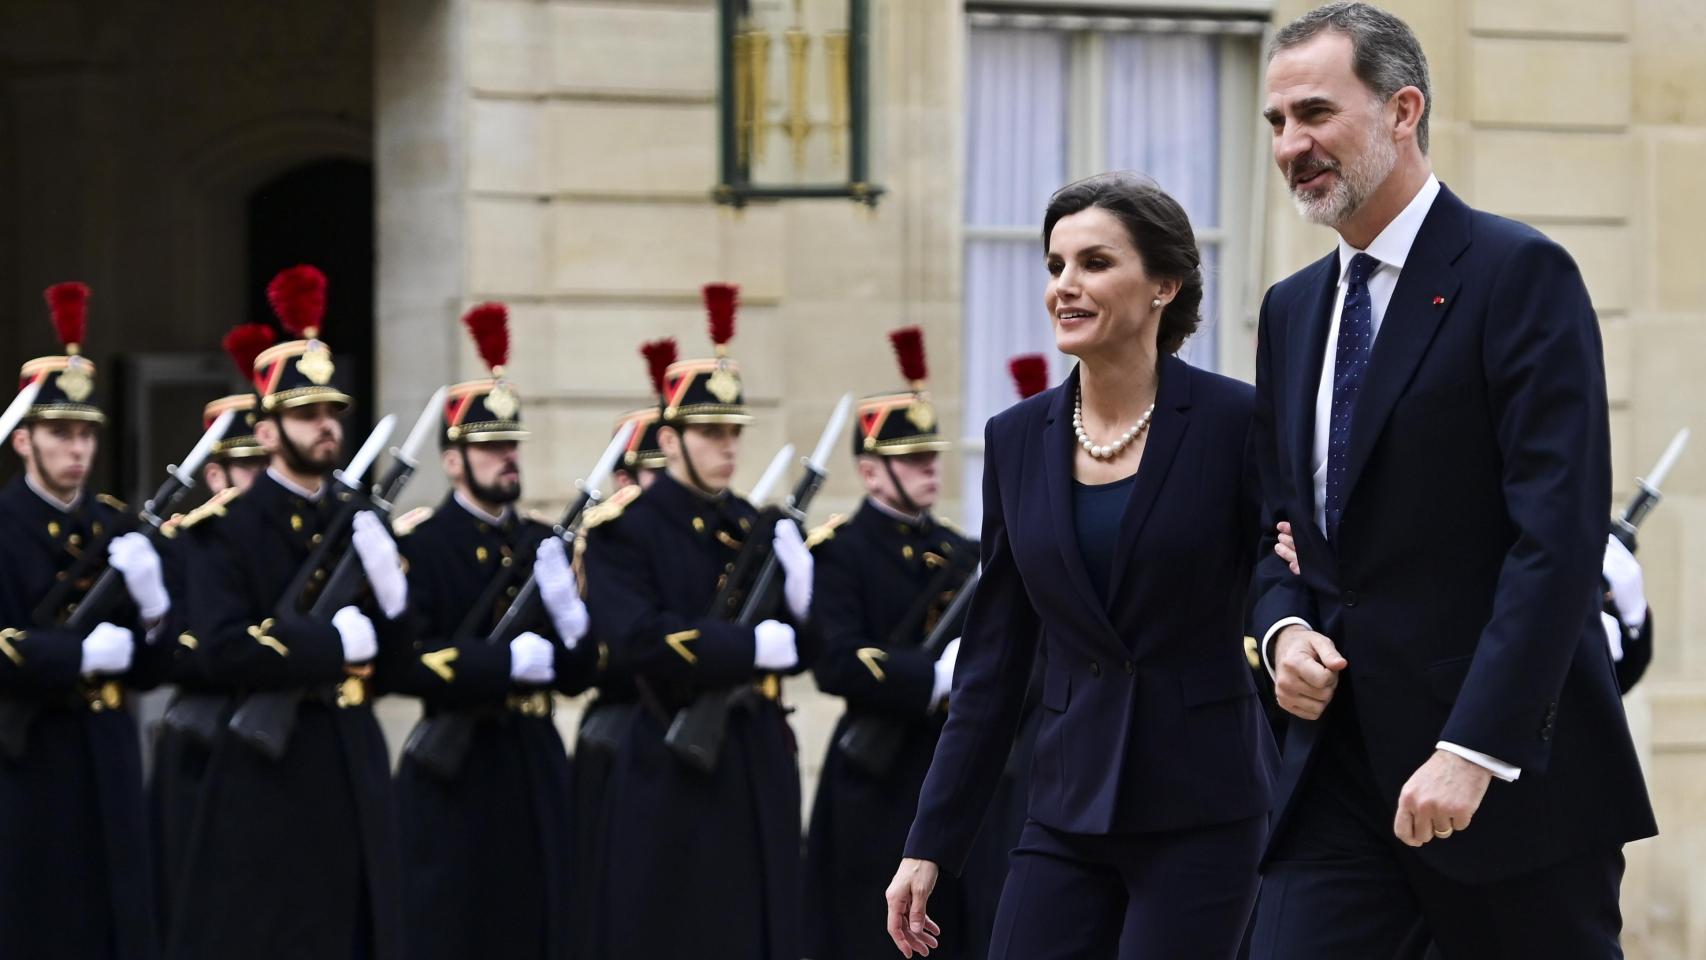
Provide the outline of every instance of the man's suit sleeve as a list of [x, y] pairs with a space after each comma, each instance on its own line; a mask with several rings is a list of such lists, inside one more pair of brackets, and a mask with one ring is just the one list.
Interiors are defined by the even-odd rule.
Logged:
[[1502, 458], [1502, 483], [1507, 515], [1516, 535], [1501, 568], [1491, 618], [1481, 634], [1473, 662], [1440, 738], [1538, 774], [1547, 767], [1559, 692], [1585, 630], [1598, 634], [1599, 572], [1610, 492], [1609, 433], [1603, 358], [1597, 321], [1578, 269], [1563, 248], [1538, 236], [1520, 242], [1500, 271], [1488, 303], [1483, 354], [1490, 417]]
[[917, 814], [904, 849], [904, 856], [934, 861], [946, 871], [960, 873], [1004, 769], [1016, 733], [1036, 651], [1041, 622], [1030, 601], [1008, 539], [998, 479], [1000, 467], [993, 420], [986, 428], [983, 494], [982, 576], [972, 599], [957, 660], [948, 719], [921, 792]]
[[1255, 635], [1264, 639], [1264, 660], [1269, 662], [1265, 646], [1275, 626], [1286, 620], [1311, 624], [1320, 622], [1309, 589], [1273, 551], [1277, 541], [1276, 525], [1283, 520], [1296, 524], [1313, 522], [1311, 516], [1292, 517], [1290, 505], [1297, 502], [1280, 462], [1276, 397], [1282, 386], [1276, 382], [1275, 347], [1276, 326], [1283, 331], [1271, 312], [1274, 291], [1270, 290], [1265, 296], [1259, 315], [1254, 409], [1246, 456], [1255, 471], [1260, 497], [1260, 541], [1253, 574], [1251, 624]]

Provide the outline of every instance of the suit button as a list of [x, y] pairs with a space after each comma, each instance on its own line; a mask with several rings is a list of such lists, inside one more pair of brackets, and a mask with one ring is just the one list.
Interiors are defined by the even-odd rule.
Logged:
[[1100, 677], [1101, 671], [1098, 661], [1092, 660], [1089, 665], [1091, 675], [1094, 677]]
[[1341, 601], [1345, 607], [1353, 607], [1357, 606], [1358, 600], [1358, 596], [1356, 592], [1351, 590], [1345, 590], [1341, 596]]
[[1125, 672], [1129, 675], [1134, 675], [1135, 671], [1135, 667], [1134, 662], [1128, 659], [1124, 663]]

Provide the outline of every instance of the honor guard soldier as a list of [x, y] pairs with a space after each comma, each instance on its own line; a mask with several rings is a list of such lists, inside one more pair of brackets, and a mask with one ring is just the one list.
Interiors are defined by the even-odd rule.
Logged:
[[[90, 496], [85, 489], [106, 417], [94, 401], [96, 366], [81, 354], [89, 289], [79, 282], [53, 285], [45, 293], [66, 354], [32, 359], [21, 368], [21, 391], [35, 390], [29, 406], [8, 408], [4, 431], [24, 470], [0, 491], [0, 541], [7, 545], [0, 572], [0, 808], [0, 956], [145, 960], [159, 954], [136, 724], [125, 706], [124, 683], [148, 684], [160, 658], [158, 636], [171, 606], [158, 554], [111, 498]], [[108, 566], [121, 574], [130, 599], [119, 602], [120, 612], [84, 629], [70, 626], [70, 613]]]
[[[522, 489], [519, 443], [526, 438], [517, 389], [503, 374], [510, 350], [507, 311], [500, 303], [474, 306], [464, 318], [491, 376], [449, 386], [439, 429], [441, 461], [454, 490], [400, 539], [409, 573], [416, 640], [389, 674], [391, 690], [421, 698], [425, 715], [408, 741], [397, 776], [402, 842], [408, 956], [420, 960], [484, 957], [563, 958], [570, 955], [572, 788], [569, 760], [553, 719], [553, 691], [575, 694], [589, 686], [598, 663], [596, 644], [587, 637], [588, 618], [562, 538], [514, 509]], [[545, 615], [507, 638], [493, 631], [530, 575], [541, 593]]]
[[[615, 757], [634, 713], [638, 692], [631, 677], [606, 669], [598, 678], [598, 692], [582, 713], [574, 754], [575, 800], [575, 889], [595, 890], [607, 868], [609, 853], [605, 840], [607, 786]], [[629, 412], [618, 419], [613, 436], [632, 424], [633, 429], [615, 473], [616, 489], [607, 501], [587, 512], [584, 523], [587, 530], [621, 514], [632, 500], [641, 494], [668, 465], [658, 438], [665, 372], [679, 358], [676, 340], [665, 338], [643, 343], [639, 352], [646, 364], [654, 398], [651, 406]], [[591, 896], [576, 896], [571, 905], [571, 923], [582, 952], [591, 954], [596, 900]], [[585, 547], [585, 538], [577, 540], [577, 547]], [[584, 567], [584, 554], [577, 562]]]
[[[643, 700], [617, 750], [606, 799], [608, 863], [595, 914], [595, 957], [667, 959], [693, 957], [792, 960], [800, 956], [797, 932], [800, 797], [796, 748], [780, 699], [780, 675], [801, 670], [799, 626], [809, 613], [812, 561], [794, 522], [763, 524], [756, 508], [730, 490], [748, 414], [738, 368], [726, 351], [734, 329], [735, 288], [713, 283], [705, 291], [716, 358], [672, 363], [664, 374], [659, 438], [668, 466], [622, 512], [590, 529], [586, 565], [591, 613], [611, 651], [613, 669], [634, 674]], [[745, 623], [738, 617], [743, 561], [771, 549], [783, 599], [761, 622]], [[720, 751], [683, 753], [665, 740], [677, 713], [708, 704], [727, 708], [712, 735], [721, 736]]]
[[[167, 679], [176, 689], [153, 738], [154, 759], [150, 794], [153, 811], [162, 923], [168, 927], [176, 901], [175, 894], [213, 745], [229, 716], [229, 698], [210, 682], [200, 659], [200, 644], [191, 630], [178, 630], [165, 637], [173, 656]], [[201, 506], [166, 523], [170, 546], [163, 553], [172, 594], [185, 596], [189, 551], [196, 549], [204, 531], [201, 521], [222, 515], [231, 500], [249, 488], [266, 467], [268, 455], [255, 435], [257, 399], [252, 389], [212, 400], [203, 409], [203, 429], [211, 429], [223, 412], [234, 413], [202, 469], [201, 479], [211, 497]], [[243, 324], [229, 331], [222, 344], [246, 383], [258, 354], [274, 344], [275, 334], [270, 325]]]
[[[167, 953], [182, 960], [313, 957], [394, 960], [402, 956], [395, 819], [386, 746], [371, 709], [367, 675], [380, 644], [406, 643], [407, 583], [396, 546], [383, 524], [369, 511], [354, 512], [351, 490], [367, 467], [352, 463], [337, 486], [332, 481], [350, 398], [335, 385], [332, 351], [317, 335], [325, 309], [325, 277], [310, 265], [282, 271], [268, 286], [269, 301], [286, 331], [301, 337], [263, 350], [251, 371], [258, 395], [257, 438], [269, 454], [269, 468], [218, 517], [203, 521], [202, 543], [190, 552], [189, 621], [211, 689], [230, 695], [238, 703], [213, 749], [188, 847]], [[371, 596], [323, 614], [314, 602], [323, 588], [330, 597], [347, 560], [362, 571]], [[357, 456], [371, 461], [371, 442]]]
[[[938, 432], [938, 420], [925, 388], [927, 370], [921, 330], [908, 326], [889, 335], [911, 390], [866, 398], [857, 407], [853, 452], [866, 497], [850, 520], [823, 525], [813, 535], [815, 563], [814, 612], [824, 636], [824, 652], [813, 668], [820, 690], [846, 699], [847, 709], [831, 739], [813, 808], [807, 851], [807, 955], [819, 960], [884, 957], [895, 949], [877, 919], [894, 864], [900, 855], [942, 724], [958, 646], [959, 624], [939, 621], [977, 566], [977, 544], [935, 520], [931, 512], [939, 496], [939, 457], [952, 444]], [[949, 930], [965, 930], [962, 898], [945, 877], [932, 901], [932, 915]], [[944, 943], [944, 956], [966, 956]], [[934, 634], [940, 646], [925, 645]]]

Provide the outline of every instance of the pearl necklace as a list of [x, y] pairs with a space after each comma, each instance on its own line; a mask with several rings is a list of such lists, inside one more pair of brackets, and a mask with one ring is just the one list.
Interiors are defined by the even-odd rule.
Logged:
[[1076, 438], [1080, 446], [1095, 459], [1103, 461], [1111, 461], [1117, 458], [1147, 429], [1155, 409], [1153, 402], [1136, 423], [1114, 442], [1108, 445], [1097, 445], [1090, 438], [1084, 428], [1082, 420], [1082, 390], [1081, 385], [1076, 393], [1073, 417], [1073, 424]]

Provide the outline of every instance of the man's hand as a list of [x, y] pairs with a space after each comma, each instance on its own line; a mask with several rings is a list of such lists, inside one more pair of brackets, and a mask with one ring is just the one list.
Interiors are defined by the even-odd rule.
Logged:
[[1273, 551], [1287, 564], [1294, 575], [1300, 575], [1300, 568], [1295, 545], [1295, 541], [1290, 523], [1286, 521], [1281, 521], [1276, 525], [1277, 541]]
[[887, 905], [887, 931], [904, 957], [927, 956], [938, 944], [941, 929], [926, 913], [927, 903], [939, 878], [939, 866], [932, 861], [910, 858], [904, 858], [885, 894]]
[[1293, 623], [1283, 628], [1275, 640], [1274, 664], [1275, 668], [1275, 697], [1280, 707], [1293, 715], [1306, 720], [1315, 720], [1321, 716], [1335, 691], [1339, 674], [1348, 664], [1338, 651], [1330, 638]]
[[1492, 778], [1489, 770], [1450, 752], [1437, 749], [1431, 758], [1413, 774], [1401, 790], [1394, 826], [1395, 835], [1408, 846], [1419, 847], [1435, 839], [1446, 839], [1459, 830], [1467, 829], [1480, 805]]

